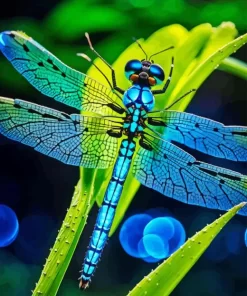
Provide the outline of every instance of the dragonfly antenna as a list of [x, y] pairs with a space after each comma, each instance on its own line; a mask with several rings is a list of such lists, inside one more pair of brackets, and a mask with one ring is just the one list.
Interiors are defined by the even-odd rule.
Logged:
[[111, 88], [112, 89], [113, 87], [110, 82], [109, 80], [103, 71], [94, 63], [90, 57], [83, 53], [77, 53], [77, 56], [79, 56], [85, 59], [91, 63], [103, 76], [106, 80]]
[[174, 48], [174, 46], [170, 46], [170, 47], [165, 49], [153, 54], [149, 57], [149, 61], [151, 58], [152, 57], [159, 54], [163, 52]]
[[148, 57], [147, 54], [139, 42], [134, 36], [133, 39], [138, 45], [145, 55], [146, 61]]

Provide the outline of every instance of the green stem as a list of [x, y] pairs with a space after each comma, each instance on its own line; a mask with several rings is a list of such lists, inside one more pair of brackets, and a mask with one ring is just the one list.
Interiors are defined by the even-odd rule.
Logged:
[[229, 73], [237, 76], [246, 80], [247, 80], [247, 63], [246, 63], [235, 58], [230, 57], [223, 60], [218, 69]]

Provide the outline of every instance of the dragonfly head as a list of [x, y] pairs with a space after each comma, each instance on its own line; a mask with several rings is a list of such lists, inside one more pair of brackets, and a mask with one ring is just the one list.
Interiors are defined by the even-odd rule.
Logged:
[[136, 59], [137, 60], [131, 60], [126, 64], [125, 69], [125, 77], [134, 83], [137, 83], [151, 87], [155, 85], [159, 85], [160, 84], [164, 81], [165, 77], [164, 71], [160, 65], [156, 64], [152, 61], [144, 60], [141, 61]]

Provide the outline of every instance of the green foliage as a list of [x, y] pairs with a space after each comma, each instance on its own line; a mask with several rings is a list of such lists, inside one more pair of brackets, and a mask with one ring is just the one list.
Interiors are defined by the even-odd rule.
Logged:
[[[209, 40], [209, 49], [205, 48], [202, 52], [201, 56], [199, 56], [193, 66], [192, 71], [190, 65], [188, 68], [190, 71], [185, 74], [176, 86], [176, 89], [171, 94], [169, 98], [169, 103], [171, 103], [177, 98], [188, 91], [193, 88], [198, 88], [213, 71], [213, 70], [218, 68], [219, 64], [225, 59], [245, 44], [247, 40], [247, 34], [244, 35], [239, 37], [231, 41], [226, 43], [222, 47], [222, 43], [218, 42], [219, 47], [215, 46], [216, 45], [212, 46], [211, 42]], [[190, 98], [186, 98], [180, 102], [178, 106], [182, 109], [186, 108], [190, 101]]]
[[145, 295], [166, 296], [170, 294], [206, 250], [217, 235], [223, 228], [246, 203], [241, 203], [233, 208], [209, 225], [205, 227], [191, 238], [166, 260], [148, 275], [139, 283], [136, 286], [133, 290], [129, 292], [128, 296], [140, 296]]
[[61, 39], [68, 40], [73, 40], [82, 36], [83, 32], [88, 31], [92, 32], [112, 31], [119, 28], [123, 28], [128, 25], [130, 25], [131, 19], [129, 15], [119, 11], [114, 8], [114, 6], [106, 5], [98, 5], [98, 3], [94, 3], [91, 1], [72, 0], [68, 1], [64, 1], [57, 5], [55, 9], [49, 15], [45, 21], [45, 26], [52, 29]]

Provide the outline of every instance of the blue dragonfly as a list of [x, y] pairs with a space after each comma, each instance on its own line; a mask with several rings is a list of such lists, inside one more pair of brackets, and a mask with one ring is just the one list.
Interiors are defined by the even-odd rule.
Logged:
[[[198, 161], [191, 155], [174, 145], [171, 140], [212, 156], [237, 161], [247, 161], [247, 128], [239, 126], [225, 126], [218, 122], [187, 113], [170, 110], [172, 106], [163, 110], [153, 111], [155, 104], [154, 95], [164, 94], [171, 80], [174, 61], [173, 57], [169, 75], [166, 81], [163, 69], [151, 59], [154, 55], [148, 57], [141, 45], [137, 42], [145, 55], [145, 59], [127, 61], [125, 68], [125, 75], [132, 84], [126, 91], [122, 90], [117, 84], [114, 70], [94, 49], [87, 33], [86, 35], [91, 49], [110, 69], [112, 74], [112, 81], [107, 80], [109, 87], [99, 83], [86, 75], [67, 66], [34, 40], [21, 32], [7, 31], [0, 34], [0, 50], [16, 69], [36, 88], [42, 93], [60, 102], [85, 112], [78, 114], [69, 114], [22, 100], [0, 97], [0, 133], [9, 138], [27, 145], [44, 154], [70, 165], [104, 169], [113, 166], [111, 178], [105, 193], [103, 203], [99, 210], [96, 222], [82, 268], [79, 287], [84, 288], [88, 286], [107, 240], [121, 193], [132, 162], [134, 175], [140, 183], [159, 192], [168, 197], [190, 204], [215, 209], [226, 210], [243, 201], [247, 201], [247, 177], [234, 171]], [[240, 210], [239, 214], [247, 216], [247, 207]], [[160, 90], [151, 90], [154, 85], [162, 85]], [[183, 98], [187, 93], [175, 102]]]

